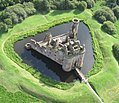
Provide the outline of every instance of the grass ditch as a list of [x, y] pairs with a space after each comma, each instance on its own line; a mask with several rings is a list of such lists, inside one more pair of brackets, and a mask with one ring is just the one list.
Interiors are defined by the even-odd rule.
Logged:
[[54, 98], [50, 96], [45, 96], [45, 95], [38, 92], [34, 90], [29, 89], [23, 85], [20, 85], [21, 90], [33, 96], [34, 97], [35, 97], [46, 102], [47, 103], [65, 103], [62, 101], [63, 102], [59, 101], [58, 101]]
[[23, 92], [19, 91], [14, 93], [6, 91], [8, 90], [2, 86], [0, 86], [0, 103], [24, 103], [25, 100], [26, 103], [35, 102], [42, 102], [40, 101], [35, 97], [33, 97]]
[[96, 37], [96, 34], [97, 32], [91, 29], [90, 28], [91, 32], [92, 33], [90, 33], [92, 37], [92, 43], [93, 47], [94, 57], [95, 61], [92, 69], [88, 72], [87, 77], [91, 77], [90, 76], [95, 74], [99, 72], [99, 70], [100, 72], [103, 67], [103, 58], [102, 51], [101, 51], [99, 43]]

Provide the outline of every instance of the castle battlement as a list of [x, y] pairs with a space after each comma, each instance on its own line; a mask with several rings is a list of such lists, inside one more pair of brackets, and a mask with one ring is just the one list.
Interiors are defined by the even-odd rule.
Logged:
[[66, 71], [70, 71], [76, 67], [81, 68], [83, 66], [83, 62], [85, 51], [85, 45], [81, 45], [79, 40], [77, 38], [78, 28], [79, 24], [79, 20], [75, 18], [72, 20], [72, 24], [73, 23], [71, 28], [69, 32], [64, 34], [63, 34], [53, 37], [51, 33], [47, 33], [45, 37], [42, 41], [38, 41], [31, 39], [31, 41], [24, 46], [28, 49], [33, 49], [43, 55], [51, 59], [61, 65], [62, 65], [63, 70]]

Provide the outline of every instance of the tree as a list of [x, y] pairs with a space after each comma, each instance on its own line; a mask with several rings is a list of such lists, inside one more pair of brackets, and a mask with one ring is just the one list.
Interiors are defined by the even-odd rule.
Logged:
[[119, 0], [116, 1], [117, 5], [119, 5]]
[[31, 2], [25, 3], [27, 2], [23, 3], [24, 9], [26, 13], [28, 16], [31, 15], [32, 15], [36, 13], [36, 10], [33, 3]]
[[0, 11], [4, 10], [5, 8], [19, 3], [23, 4], [25, 2], [33, 2], [33, 0], [0, 0]]
[[70, 0], [63, 0], [60, 5], [60, 8], [63, 10], [68, 10], [73, 8], [74, 6], [71, 2]]
[[11, 14], [11, 17], [13, 24], [16, 24], [20, 22], [18, 17], [17, 14], [16, 15], [13, 11]]
[[2, 22], [0, 22], [0, 32], [4, 32], [8, 31], [8, 29], [7, 25]]
[[4, 22], [8, 27], [12, 27], [12, 20], [9, 18], [5, 19], [4, 18]]
[[17, 5], [12, 8], [11, 9], [17, 16], [21, 18], [21, 16], [24, 20], [27, 16], [27, 14], [24, 9], [22, 5]]
[[21, 22], [28, 16], [34, 14], [36, 11], [35, 7], [34, 9], [34, 4], [30, 2], [26, 2], [28, 3], [18, 4], [17, 4], [13, 6], [8, 7], [2, 12], [0, 16], [0, 20], [2, 21], [0, 29], [2, 31], [7, 31], [8, 27], [13, 27], [13, 25]]
[[49, 12], [50, 10], [50, 5], [48, 1], [47, 0], [43, 0], [41, 3], [41, 7], [40, 7], [42, 11], [44, 11]]
[[116, 1], [118, 0], [106, 0], [106, 5], [111, 8], [115, 7], [117, 5]]
[[33, 2], [36, 10], [39, 11], [41, 11], [42, 7], [41, 9], [42, 6], [41, 3], [42, 5], [42, 0], [34, 0], [34, 2]]
[[101, 27], [103, 31], [111, 35], [115, 34], [116, 33], [116, 29], [113, 23], [109, 21], [107, 21], [103, 23], [102, 27]]
[[112, 9], [114, 13], [118, 20], [119, 18], [119, 6], [117, 6]]
[[89, 9], [93, 7], [94, 7], [95, 3], [94, 0], [84, 0], [87, 4], [87, 8], [89, 8]]
[[84, 11], [87, 7], [87, 3], [85, 1], [81, 1], [80, 3], [79, 1], [79, 4], [77, 8], [81, 11]]
[[96, 11], [93, 16], [98, 22], [102, 23], [106, 21], [108, 21], [115, 22], [116, 20], [116, 18], [112, 10], [108, 7], [102, 7], [102, 8]]
[[118, 62], [119, 62], [119, 43], [115, 43], [112, 47], [112, 50], [115, 57]]
[[67, 10], [72, 9], [72, 5], [70, 1], [71, 0], [64, 0], [65, 2], [65, 10]]

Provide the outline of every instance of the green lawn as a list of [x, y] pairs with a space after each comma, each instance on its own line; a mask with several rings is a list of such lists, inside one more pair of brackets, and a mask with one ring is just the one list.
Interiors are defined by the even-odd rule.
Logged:
[[[67, 90], [62, 90], [52, 87], [50, 87], [44, 84], [35, 78], [28, 72], [20, 67], [18, 65], [8, 58], [6, 54], [3, 49], [4, 48], [4, 44], [7, 40], [9, 38], [13, 38], [15, 34], [23, 31], [27, 31], [32, 29], [36, 27], [53, 21], [61, 18], [78, 16], [86, 22], [89, 26], [93, 33], [94, 32], [95, 32], [95, 36], [98, 40], [104, 59], [103, 60], [103, 67], [102, 67], [100, 72], [90, 77], [89, 80], [94, 86], [96, 90], [105, 103], [118, 103], [119, 101], [119, 87], [118, 89], [119, 83], [118, 84], [119, 78], [119, 69], [118, 64], [114, 57], [113, 58], [112, 50], [112, 46], [115, 42], [119, 42], [119, 39], [113, 37], [101, 31], [100, 28], [101, 25], [96, 21], [92, 19], [92, 12], [89, 10], [85, 10], [85, 11], [81, 13], [76, 10], [72, 10], [74, 11], [52, 11], [48, 14], [44, 15], [38, 14], [30, 17], [25, 20], [20, 24], [17, 25], [7, 33], [6, 34], [2, 34], [0, 38], [0, 62], [3, 68], [0, 72], [0, 85], [4, 86], [10, 92], [15, 92], [23, 90], [23, 91], [47, 102], [52, 101], [50, 102], [56, 103], [54, 102], [74, 103], [97, 103], [99, 102], [95, 96], [89, 89], [86, 84], [82, 83], [78, 81], [75, 82], [73, 87]], [[117, 29], [119, 29], [118, 25], [119, 21], [117, 21], [115, 25], [116, 25]]]

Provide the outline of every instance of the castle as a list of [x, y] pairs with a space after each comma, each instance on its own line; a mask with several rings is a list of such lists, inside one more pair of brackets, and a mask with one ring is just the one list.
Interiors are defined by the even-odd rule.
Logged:
[[81, 68], [83, 66], [83, 62], [86, 49], [85, 48], [85, 44], [81, 45], [79, 40], [77, 38], [78, 31], [78, 27], [80, 22], [79, 19], [75, 18], [72, 21], [72, 25], [70, 31], [67, 33], [63, 34], [53, 37], [51, 33], [47, 33], [45, 37], [42, 41], [38, 41], [31, 39], [31, 41], [24, 46], [28, 49], [32, 49], [49, 58], [50, 59], [51, 59], [61, 65], [62, 65], [62, 69], [67, 72], [68, 72], [76, 68]]

